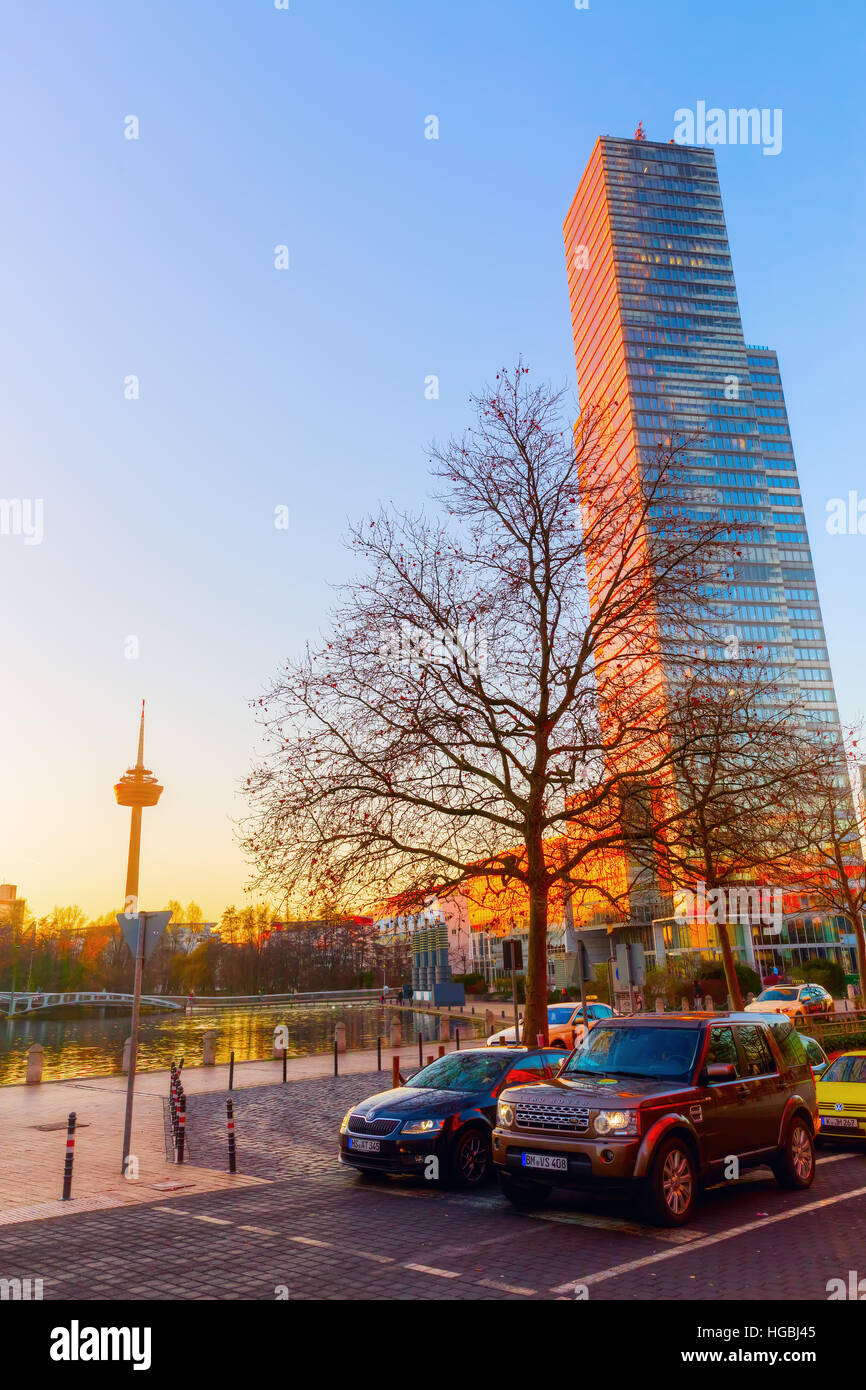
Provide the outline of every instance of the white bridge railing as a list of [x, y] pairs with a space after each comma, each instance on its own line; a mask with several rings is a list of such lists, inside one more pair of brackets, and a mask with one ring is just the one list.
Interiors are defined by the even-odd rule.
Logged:
[[[80, 1005], [84, 1006], [118, 1004], [132, 1006], [133, 996], [129, 993], [109, 991], [45, 992], [39, 993], [0, 991], [0, 1012], [9, 1017], [17, 1017], [51, 1008]], [[182, 1010], [184, 1005], [166, 996], [151, 996], [141, 995], [141, 1004], [177, 1011]]]

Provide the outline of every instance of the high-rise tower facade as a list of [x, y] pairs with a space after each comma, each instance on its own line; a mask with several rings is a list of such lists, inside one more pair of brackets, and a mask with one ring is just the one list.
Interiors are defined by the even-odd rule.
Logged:
[[713, 150], [606, 136], [598, 140], [565, 221], [565, 243], [580, 402], [603, 399], [613, 405], [613, 424], [624, 485], [653, 464], [659, 440], [695, 439], [688, 452], [688, 484], [705, 515], [729, 522], [737, 560], [714, 622], [720, 656], [759, 654], [769, 673], [800, 696], [806, 718], [827, 729], [838, 727], [838, 713], [777, 358], [773, 350], [745, 343]]

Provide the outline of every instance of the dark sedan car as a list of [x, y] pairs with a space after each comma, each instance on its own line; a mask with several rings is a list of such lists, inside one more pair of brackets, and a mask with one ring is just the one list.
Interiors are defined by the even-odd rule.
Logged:
[[564, 1060], [558, 1049], [514, 1047], [466, 1049], [443, 1056], [417, 1072], [403, 1086], [376, 1094], [354, 1106], [345, 1116], [340, 1131], [340, 1162], [365, 1174], [416, 1174], [457, 1186], [474, 1187], [484, 1182], [492, 1173], [491, 1134], [495, 1121], [497, 1098], [504, 1087], [552, 1080]]

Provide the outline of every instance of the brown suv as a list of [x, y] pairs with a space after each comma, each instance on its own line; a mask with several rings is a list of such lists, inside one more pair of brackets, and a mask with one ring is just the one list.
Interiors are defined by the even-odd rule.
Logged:
[[815, 1082], [797, 1030], [785, 1019], [772, 1024], [751, 1014], [684, 1013], [598, 1021], [582, 1046], [572, 1052], [553, 1082], [505, 1088], [499, 1098], [492, 1154], [504, 1194], [517, 1205], [538, 1205], [555, 1186], [580, 1188], [621, 1184], [639, 1195], [648, 1218], [661, 1225], [679, 1226], [693, 1217], [700, 1184], [737, 1175], [742, 1168], [768, 1164], [783, 1187], [807, 1188], [814, 1179]]

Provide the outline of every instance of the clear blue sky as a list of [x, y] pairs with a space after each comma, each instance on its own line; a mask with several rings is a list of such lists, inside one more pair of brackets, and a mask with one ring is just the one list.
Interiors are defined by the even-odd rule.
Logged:
[[[146, 816], [141, 890], [146, 907], [195, 897], [211, 915], [242, 896], [245, 871], [230, 830], [256, 736], [247, 701], [326, 619], [330, 583], [345, 575], [344, 523], [386, 498], [411, 506], [426, 495], [425, 444], [464, 427], [468, 393], [521, 352], [536, 373], [575, 386], [560, 225], [598, 133], [630, 135], [641, 118], [650, 139], [668, 140], [680, 106], [783, 108], [783, 152], [768, 158], [756, 147], [720, 147], [718, 159], [746, 337], [779, 351], [843, 720], [862, 710], [864, 537], [825, 534], [826, 499], [866, 491], [862, 447], [862, 4], [694, 3], [548, 0], [295, 0], [282, 12], [269, 0], [151, 0], [146, 4], [9, 0], [0, 20], [3, 214], [0, 224], [4, 325], [0, 379], [5, 449], [0, 495], [44, 499], [44, 543], [0, 536], [3, 615], [1, 870], [41, 912], [60, 902], [105, 911], [122, 897], [128, 825], [110, 789], [134, 753], [138, 700], [148, 697], [148, 759], [167, 786], [160, 807]], [[291, 508], [289, 531], [273, 528], [274, 506]], [[273, 269], [275, 245], [289, 246], [290, 270]], [[139, 376], [141, 399], [124, 400], [124, 377]], [[440, 400], [424, 399], [424, 378], [439, 375]], [[440, 140], [424, 139], [425, 116], [440, 118]], [[128, 114], [141, 121], [138, 141], [123, 138]], [[126, 637], [139, 638], [139, 659], [124, 657]]]

